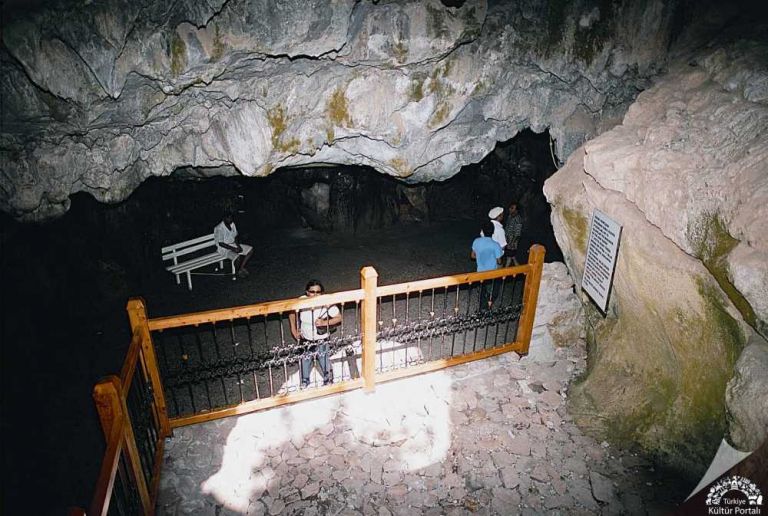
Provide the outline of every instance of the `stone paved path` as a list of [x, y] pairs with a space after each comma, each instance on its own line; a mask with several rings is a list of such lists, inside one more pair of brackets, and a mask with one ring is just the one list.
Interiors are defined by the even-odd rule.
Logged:
[[379, 385], [374, 393], [352, 392], [267, 411], [178, 429], [167, 443], [157, 511], [160, 515], [190, 514], [217, 515], [252, 514], [365, 515], [460, 514], [643, 514], [669, 510], [653, 498], [653, 469], [639, 457], [617, 451], [582, 434], [564, 409], [570, 380], [584, 368], [584, 346], [557, 349], [553, 360], [540, 363], [513, 353], [417, 377]]

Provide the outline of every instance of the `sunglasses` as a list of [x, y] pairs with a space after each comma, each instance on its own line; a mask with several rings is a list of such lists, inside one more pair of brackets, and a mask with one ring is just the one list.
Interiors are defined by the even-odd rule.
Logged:
[[311, 294], [322, 294], [322, 290], [313, 290], [311, 289], [306, 291], [308, 292], [306, 293]]

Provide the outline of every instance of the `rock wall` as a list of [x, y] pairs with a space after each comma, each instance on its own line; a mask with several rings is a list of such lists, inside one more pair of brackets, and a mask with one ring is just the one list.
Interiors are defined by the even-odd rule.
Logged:
[[768, 342], [753, 334], [735, 366], [735, 374], [728, 384], [726, 392], [726, 402], [729, 425], [729, 439], [734, 446], [741, 450], [754, 451], [768, 438]]
[[[764, 58], [768, 50], [764, 36], [755, 40], [713, 41], [706, 49], [680, 60], [630, 107], [621, 125], [584, 144], [545, 185], [545, 194], [553, 206], [553, 227], [576, 283], [581, 284], [590, 215], [597, 208], [624, 225], [608, 312], [603, 316], [586, 298], [589, 353], [588, 375], [574, 391], [571, 407], [578, 422], [607, 437], [634, 442], [668, 464], [697, 477], [708, 464], [727, 428], [725, 394], [736, 361], [751, 333], [766, 333], [768, 318], [768, 142], [768, 67]], [[740, 446], [753, 446], [756, 435], [739, 441]], [[757, 404], [764, 406], [768, 394], [765, 390]], [[734, 410], [733, 418], [744, 417], [744, 411]]]
[[0, 94], [4, 104], [0, 145], [3, 187], [0, 191], [0, 208], [20, 220], [39, 220], [68, 210], [70, 194], [84, 190], [104, 202], [120, 202], [148, 176], [169, 174], [179, 167], [195, 167], [213, 174], [266, 175], [280, 167], [320, 163], [364, 165], [411, 182], [448, 178], [524, 128], [551, 129], [559, 156], [566, 156], [618, 116], [664, 65], [678, 2], [654, 0], [607, 2], [492, 2], [469, 0], [451, 8], [438, 1], [219, 0], [207, 2], [164, 0], [81, 2], [62, 0], [54, 8], [12, 17], [2, 32]]
[[574, 283], [565, 265], [561, 262], [544, 263], [533, 331], [533, 335], [541, 335], [548, 348], [556, 348], [572, 346], [577, 346], [584, 341], [585, 335], [584, 311], [574, 291]]

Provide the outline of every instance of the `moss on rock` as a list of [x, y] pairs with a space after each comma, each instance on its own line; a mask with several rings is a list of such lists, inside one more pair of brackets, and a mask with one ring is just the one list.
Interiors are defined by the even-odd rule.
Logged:
[[409, 166], [407, 161], [404, 158], [398, 157], [390, 160], [389, 163], [396, 171], [399, 177], [407, 177], [412, 175], [413, 171]]
[[452, 68], [452, 64], [449, 60], [445, 60], [441, 65], [434, 68], [430, 76], [430, 79], [428, 85], [428, 90], [430, 94], [434, 94], [439, 97], [444, 97], [454, 93], [454, 88], [446, 79], [449, 75]]
[[488, 84], [482, 79], [480, 79], [475, 85], [471, 93], [471, 96], [477, 96], [481, 95], [487, 91], [488, 89]]
[[329, 122], [337, 126], [351, 126], [351, 118], [348, 111], [347, 101], [344, 90], [337, 88], [332, 94], [327, 103], [327, 108], [326, 110]]
[[213, 41], [212, 49], [211, 58], [216, 61], [220, 60], [223, 55], [225, 50], [225, 46], [221, 38], [220, 29], [218, 25], [215, 26]]
[[288, 118], [286, 114], [285, 109], [282, 104], [278, 104], [267, 112], [267, 116], [268, 122], [272, 130], [271, 142], [274, 149], [282, 152], [295, 153], [298, 151], [301, 142], [295, 137], [285, 140], [283, 137], [288, 124]]
[[450, 112], [450, 106], [446, 101], [441, 101], [437, 106], [430, 119], [427, 125], [431, 128], [435, 128], [444, 122], [447, 118]]
[[586, 254], [588, 234], [588, 224], [587, 219], [582, 213], [577, 210], [561, 205], [560, 211], [562, 220], [565, 222], [569, 234], [573, 237], [578, 250], [582, 254]]
[[745, 337], [738, 322], [727, 312], [725, 299], [711, 279], [699, 276], [684, 278], [677, 276], [675, 283], [688, 285], [683, 293], [671, 294], [671, 298], [644, 299], [641, 291], [618, 294], [621, 315], [619, 319], [595, 320], [588, 373], [584, 381], [574, 386], [571, 404], [577, 423], [590, 429], [601, 438], [623, 445], [637, 444], [647, 453], [691, 480], [699, 478], [715, 451], [726, 430], [725, 390], [737, 358], [745, 343]]
[[718, 213], [710, 213], [704, 215], [688, 226], [687, 233], [688, 239], [693, 248], [695, 256], [701, 260], [704, 265], [716, 280], [718, 284], [741, 314], [747, 323], [756, 328], [757, 324], [757, 318], [753, 308], [746, 299], [736, 288], [731, 281], [728, 272], [727, 256], [736, 246], [740, 242], [729, 233], [725, 224]]
[[398, 41], [394, 46], [393, 51], [394, 49], [395, 58], [397, 62], [401, 64], [406, 61], [409, 50], [407, 45], [402, 41]]
[[171, 72], [174, 77], [178, 76], [186, 67], [187, 62], [186, 55], [186, 44], [183, 39], [179, 36], [177, 32], [174, 32], [171, 41]]
[[409, 86], [408, 95], [409, 101], [414, 102], [418, 102], [422, 100], [424, 96], [423, 88], [425, 79], [422, 77], [414, 76]]
[[267, 116], [268, 122], [272, 130], [272, 136], [271, 138], [273, 147], [277, 147], [287, 126], [287, 120], [284, 107], [279, 103], [267, 112]]

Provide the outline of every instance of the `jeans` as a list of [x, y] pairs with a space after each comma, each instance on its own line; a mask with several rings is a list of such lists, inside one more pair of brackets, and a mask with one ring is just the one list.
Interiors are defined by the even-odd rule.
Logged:
[[[302, 344], [307, 346], [306, 352], [317, 352], [317, 361], [323, 376], [324, 384], [330, 383], [332, 379], [332, 371], [330, 366], [329, 353], [329, 348], [328, 344], [325, 340], [315, 341], [320, 343], [315, 344], [311, 341], [302, 339]], [[315, 357], [302, 358], [300, 363], [301, 373], [301, 383], [303, 387], [309, 385], [312, 367]]]

